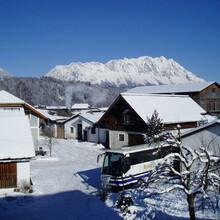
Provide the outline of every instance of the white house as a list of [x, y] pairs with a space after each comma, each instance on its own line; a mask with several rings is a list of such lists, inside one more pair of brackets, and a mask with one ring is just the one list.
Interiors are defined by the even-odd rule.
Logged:
[[5, 108], [18, 107], [18, 108], [22, 107], [25, 113], [28, 117], [30, 126], [35, 148], [36, 151], [38, 148], [39, 132], [40, 134], [39, 128], [40, 122], [40, 118], [45, 119], [47, 119], [47, 117], [39, 112], [39, 111], [32, 106], [27, 103], [19, 98], [3, 90], [1, 91], [0, 92], [0, 107], [7, 107]]
[[[183, 145], [186, 146], [190, 147], [191, 149], [199, 151], [200, 148], [204, 147], [208, 147], [208, 151], [211, 152], [211, 155], [220, 158], [220, 120], [216, 120], [198, 127], [185, 132], [181, 134], [181, 140]], [[199, 162], [198, 160], [193, 163], [192, 169], [197, 169], [197, 167]]]
[[25, 116], [25, 113], [23, 107], [0, 107], [0, 192], [4, 192], [24, 184], [30, 185], [30, 160], [35, 156], [34, 145], [31, 132], [28, 116]]
[[99, 132], [99, 131], [97, 127], [93, 126], [101, 117], [104, 113], [102, 112], [87, 112], [85, 111], [71, 117], [65, 121], [64, 122], [64, 130], [65, 138], [70, 138], [87, 141], [92, 142], [98, 142], [99, 136], [98, 138]]
[[181, 134], [181, 137], [183, 145], [186, 145], [194, 149], [198, 149], [199, 147], [208, 146], [209, 146], [209, 150], [212, 151], [213, 155], [216, 156], [220, 156], [220, 120], [216, 120], [198, 127], [185, 132]]

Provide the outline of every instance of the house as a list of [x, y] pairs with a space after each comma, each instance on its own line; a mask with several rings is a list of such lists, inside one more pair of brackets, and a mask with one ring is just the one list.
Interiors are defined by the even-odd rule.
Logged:
[[68, 106], [51, 106], [39, 105], [35, 107], [37, 108], [35, 109], [40, 109], [50, 113], [50, 115], [57, 115], [65, 117], [69, 117], [71, 116], [71, 112], [70, 111], [67, 107]]
[[[189, 147], [194, 150], [199, 150], [200, 147], [208, 147], [208, 150], [213, 156], [220, 157], [220, 120], [216, 120], [198, 127], [185, 132], [181, 134], [181, 138], [182, 144]], [[192, 169], [196, 169], [198, 164], [197, 160], [193, 165]]]
[[44, 136], [48, 136], [56, 138], [64, 138], [64, 127], [63, 122], [70, 117], [66, 117], [55, 114], [51, 115], [51, 111], [46, 109], [38, 109], [39, 112], [47, 117], [47, 120], [40, 118], [40, 135]]
[[115, 148], [120, 148], [126, 146], [130, 146], [144, 143], [143, 135], [145, 134], [148, 122], [152, 115], [155, 109], [156, 109], [160, 117], [163, 121], [164, 125], [164, 129], [169, 130], [175, 130], [178, 124], [181, 125], [181, 130], [182, 132], [192, 128], [196, 127], [202, 122], [203, 118], [202, 114], [207, 113], [199, 105], [188, 96], [178, 95], [143, 94], [129, 93], [121, 93], [118, 97], [100, 119], [97, 124], [100, 130], [105, 128], [105, 131], [109, 131], [109, 136], [106, 136], [106, 144], [109, 139], [109, 147], [114, 149]]
[[101, 118], [104, 113], [102, 112], [94, 112], [88, 111], [90, 112], [84, 111], [80, 113], [79, 113], [76, 115], [74, 115], [68, 119], [63, 122], [64, 126], [64, 133], [65, 138], [70, 138], [87, 141], [96, 143], [97, 141], [98, 143], [100, 132], [99, 134], [98, 128], [93, 125]]
[[30, 185], [30, 160], [35, 156], [34, 145], [31, 132], [29, 120], [27, 115], [25, 115], [24, 108], [16, 106], [9, 107], [0, 107], [0, 192], [4, 192], [8, 190], [18, 187], [23, 185], [21, 184]]
[[181, 134], [181, 138], [183, 145], [186, 145], [194, 149], [198, 149], [199, 147], [206, 146], [210, 145], [210, 149], [215, 156], [220, 156], [220, 120], [216, 120], [198, 127], [185, 132]]
[[11, 108], [23, 108], [23, 109], [25, 113], [28, 117], [30, 126], [35, 148], [36, 151], [38, 148], [39, 132], [40, 134], [39, 128], [39, 124], [40, 118], [43, 118], [45, 120], [48, 118], [36, 109], [24, 101], [17, 97], [3, 90], [1, 91], [0, 92], [0, 107]]
[[203, 82], [203, 83], [181, 84], [162, 85], [154, 86], [142, 86], [131, 89], [126, 92], [130, 93], [134, 93], [151, 94], [169, 94], [184, 95], [188, 95], [202, 107], [208, 114], [220, 116], [220, 85], [216, 82]]

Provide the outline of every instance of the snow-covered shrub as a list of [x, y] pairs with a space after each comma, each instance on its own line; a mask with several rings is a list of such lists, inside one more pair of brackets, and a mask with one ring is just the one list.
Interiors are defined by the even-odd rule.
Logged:
[[16, 187], [14, 191], [16, 192], [27, 193], [33, 193], [33, 188], [30, 183], [29, 183], [26, 181], [21, 181], [21, 182], [17, 188]]
[[132, 199], [131, 195], [126, 195], [124, 189], [120, 194], [117, 200], [117, 206], [124, 215], [128, 214], [132, 214], [134, 213], [130, 213], [130, 211], [129, 207], [133, 205], [134, 203], [133, 199]]

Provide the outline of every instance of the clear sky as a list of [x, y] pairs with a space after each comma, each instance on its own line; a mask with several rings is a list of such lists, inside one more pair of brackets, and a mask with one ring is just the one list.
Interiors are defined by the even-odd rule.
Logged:
[[57, 65], [64, 65], [74, 62], [88, 62], [95, 61], [105, 63], [112, 59], [132, 58], [136, 58], [140, 56], [153, 56], [151, 57], [164, 56], [167, 58], [172, 58], [185, 68], [198, 76], [208, 81], [216, 81], [220, 82], [220, 0], [0, 0], [0, 67], [11, 73], [13, 76], [32, 77], [40, 77]]

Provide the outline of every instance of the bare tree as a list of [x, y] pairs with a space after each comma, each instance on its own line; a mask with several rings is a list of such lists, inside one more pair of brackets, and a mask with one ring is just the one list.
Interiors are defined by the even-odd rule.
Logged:
[[[157, 153], [161, 150], [164, 144], [169, 144], [171, 148], [171, 153], [166, 156], [163, 160], [151, 173], [148, 179], [142, 184], [145, 189], [149, 184], [154, 183], [164, 184], [168, 183], [172, 183], [166, 190], [162, 190], [157, 192], [156, 194], [163, 194], [169, 192], [173, 190], [178, 189], [182, 190], [186, 195], [189, 208], [190, 219], [195, 219], [195, 211], [194, 202], [197, 195], [201, 194], [208, 198], [210, 192], [214, 192], [218, 194], [220, 180], [219, 175], [219, 170], [220, 160], [218, 156], [213, 156], [211, 151], [209, 149], [213, 140], [213, 139], [206, 145], [200, 145], [197, 149], [193, 149], [187, 146], [182, 145], [181, 141], [170, 133], [166, 133], [166, 140], [163, 145], [159, 149]], [[178, 161], [180, 165], [180, 169], [175, 169], [173, 165], [174, 161]]]
[[48, 122], [46, 126], [44, 127], [43, 131], [43, 135], [45, 135], [46, 136], [44, 140], [44, 143], [43, 144], [47, 146], [49, 148], [50, 152], [50, 158], [52, 155], [52, 150], [53, 144], [54, 146], [57, 142], [57, 140], [54, 136], [54, 131], [50, 123]]

